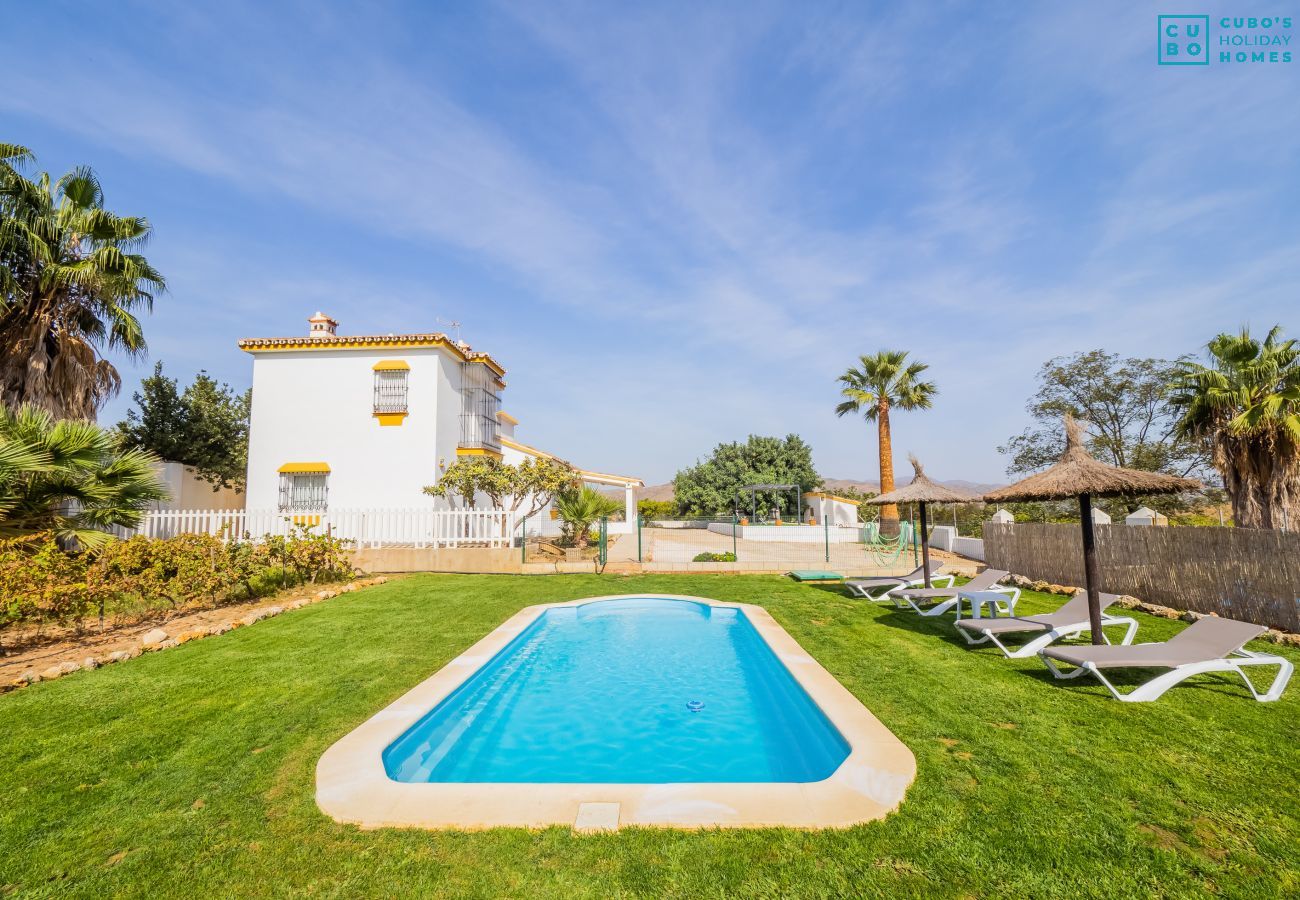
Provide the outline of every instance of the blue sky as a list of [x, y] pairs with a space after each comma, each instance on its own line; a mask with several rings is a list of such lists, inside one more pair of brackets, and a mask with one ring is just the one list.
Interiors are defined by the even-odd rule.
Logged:
[[[171, 284], [146, 324], [152, 357], [186, 378], [199, 367], [242, 388], [252, 372], [237, 338], [300, 333], [317, 307], [340, 319], [342, 333], [432, 330], [459, 319], [464, 338], [508, 367], [505, 407], [521, 420], [520, 437], [589, 467], [663, 481], [718, 443], [754, 433], [804, 435], [826, 477], [875, 478], [875, 436], [861, 420], [835, 419], [836, 376], [861, 353], [902, 347], [928, 363], [941, 391], [933, 411], [895, 416], [895, 453], [918, 452], [936, 478], [1002, 479], [997, 445], [1022, 428], [1035, 371], [1050, 356], [1099, 347], [1129, 355], [1177, 356], [1242, 323], [1300, 331], [1300, 63], [1172, 68], [1155, 65], [1157, 5], [1138, 3], [567, 4], [73, 3], [7, 4], [0, 42], [7, 82], [0, 94], [0, 137], [33, 147], [43, 170], [93, 164], [115, 212], [148, 215], [156, 229], [148, 254]], [[149, 363], [124, 371], [129, 388], [100, 417], [116, 422]], [[1209, 3], [1176, 11], [1252, 15], [1243, 5]]]

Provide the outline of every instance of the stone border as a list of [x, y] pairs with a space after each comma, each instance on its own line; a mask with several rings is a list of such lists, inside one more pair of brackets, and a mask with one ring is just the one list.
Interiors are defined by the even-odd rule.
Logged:
[[142, 634], [139, 647], [131, 650], [120, 650], [98, 657], [91, 655], [79, 662], [67, 661], [55, 664], [40, 672], [33, 669], [26, 670], [0, 690], [8, 691], [39, 682], [52, 680], [82, 670], [89, 670], [135, 658], [145, 653], [169, 649], [194, 640], [226, 633], [237, 628], [248, 626], [291, 610], [297, 609], [366, 587], [385, 583], [388, 578], [381, 576], [357, 580], [332, 589], [324, 589], [310, 596], [300, 598], [278, 605], [272, 605], [253, 610], [233, 622], [188, 629], [173, 636], [159, 626]]
[[[574, 825], [592, 818], [593, 804], [601, 804], [599, 821], [610, 822], [608, 803], [618, 807], [614, 825], [687, 828], [718, 827], [758, 827], [843, 828], [883, 817], [899, 806], [917, 771], [913, 753], [759, 606], [669, 594], [623, 594], [527, 607], [330, 747], [317, 763], [317, 806], [333, 819], [367, 828], [404, 827], [469, 829]], [[664, 598], [740, 610], [850, 745], [850, 754], [830, 778], [812, 783], [603, 784], [405, 783], [389, 779], [381, 757], [386, 748], [489, 661], [546, 610], [624, 598]]]

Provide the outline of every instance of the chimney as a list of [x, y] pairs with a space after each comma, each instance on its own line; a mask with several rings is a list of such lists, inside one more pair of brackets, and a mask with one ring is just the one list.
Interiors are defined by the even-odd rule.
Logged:
[[308, 320], [310, 325], [309, 337], [314, 338], [325, 338], [335, 336], [338, 325], [338, 321], [318, 311]]

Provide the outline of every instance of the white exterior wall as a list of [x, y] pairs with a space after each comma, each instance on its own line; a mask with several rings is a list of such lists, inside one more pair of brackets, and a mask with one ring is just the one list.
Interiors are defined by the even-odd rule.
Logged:
[[162, 461], [155, 466], [155, 472], [164, 483], [170, 494], [170, 500], [155, 504], [154, 508], [162, 510], [187, 509], [234, 510], [244, 508], [245, 496], [231, 488], [217, 488], [200, 478], [193, 468], [176, 461]]
[[[333, 508], [412, 508], [436, 505], [420, 489], [437, 480], [439, 460], [448, 465], [455, 460], [459, 435], [460, 393], [460, 363], [438, 348], [387, 347], [383, 348], [258, 352], [254, 356], [247, 496], [248, 509], [277, 509], [279, 501], [279, 469], [284, 463], [321, 461], [329, 464], [328, 505]], [[381, 426], [373, 414], [374, 363], [392, 359], [408, 363], [408, 414], [400, 426]]]

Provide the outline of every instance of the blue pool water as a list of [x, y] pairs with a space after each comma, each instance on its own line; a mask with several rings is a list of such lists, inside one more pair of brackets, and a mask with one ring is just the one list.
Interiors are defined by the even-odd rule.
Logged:
[[848, 744], [775, 656], [741, 610], [679, 600], [638, 598], [591, 602], [575, 608], [550, 609], [383, 752], [388, 777], [403, 782], [640, 783], [741, 782], [811, 782], [827, 778], [849, 754]]

